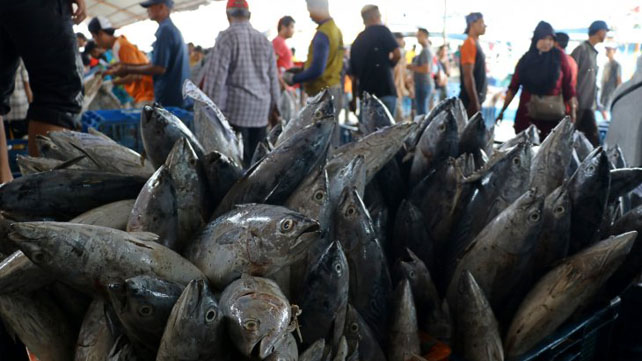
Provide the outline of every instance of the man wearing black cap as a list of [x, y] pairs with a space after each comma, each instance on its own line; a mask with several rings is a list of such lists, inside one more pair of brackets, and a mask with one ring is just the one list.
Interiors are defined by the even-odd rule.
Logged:
[[465, 32], [468, 36], [461, 48], [460, 73], [461, 87], [460, 98], [467, 110], [468, 115], [472, 116], [481, 110], [481, 105], [485, 100], [487, 89], [487, 82], [485, 56], [479, 42], [479, 37], [485, 34], [486, 26], [482, 14], [477, 12], [466, 15], [466, 28]]
[[[79, 115], [83, 101], [82, 88], [82, 66], [78, 52], [77, 40], [72, 26], [81, 22], [86, 16], [85, 0], [70, 0], [48, 1], [22, 0], [20, 1], [0, 1], [0, 119], [10, 111], [9, 98], [14, 89], [16, 72], [21, 57], [29, 74], [31, 87], [33, 91], [33, 100], [27, 112], [29, 141], [29, 151], [31, 155], [37, 155], [35, 137], [53, 130], [72, 129], [79, 125]], [[9, 170], [4, 128], [0, 125], [0, 184], [11, 180], [11, 174]]]
[[189, 61], [187, 47], [180, 32], [170, 19], [170, 13], [173, 6], [173, 0], [149, 0], [139, 4], [146, 9], [151, 20], [156, 21], [159, 25], [156, 35], [156, 41], [153, 45], [151, 64], [135, 64], [119, 63], [104, 74], [122, 77], [133, 74], [153, 76], [155, 100], [163, 106], [183, 107], [182, 87], [184, 82], [189, 76]]
[[597, 98], [597, 89], [596, 78], [598, 70], [597, 61], [597, 57], [598, 51], [594, 48], [598, 44], [604, 42], [606, 35], [609, 30], [607, 24], [603, 21], [595, 21], [590, 25], [588, 33], [590, 38], [574, 49], [571, 55], [575, 60], [578, 66], [577, 88], [578, 108], [576, 128], [584, 133], [588, 140], [595, 146], [599, 146], [598, 132], [595, 117], [595, 111], [598, 105]]

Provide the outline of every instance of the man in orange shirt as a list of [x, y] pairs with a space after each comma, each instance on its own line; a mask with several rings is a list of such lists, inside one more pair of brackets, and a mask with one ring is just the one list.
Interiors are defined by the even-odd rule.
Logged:
[[465, 32], [468, 36], [461, 49], [460, 73], [461, 83], [461, 89], [460, 98], [467, 110], [469, 117], [480, 111], [486, 96], [487, 84], [485, 56], [479, 44], [479, 36], [484, 35], [486, 28], [482, 13], [472, 13], [466, 16], [467, 27]]
[[[120, 63], [135, 64], [147, 64], [149, 61], [145, 54], [132, 44], [122, 35], [117, 37], [114, 35], [115, 31], [109, 20], [103, 17], [95, 17], [89, 23], [88, 28], [92, 35], [97, 45], [105, 49], [111, 49], [115, 60]], [[152, 76], [146, 75], [128, 75], [114, 80], [114, 85], [123, 85], [125, 89], [134, 99], [134, 106], [138, 108], [151, 103], [154, 101], [154, 93]]]

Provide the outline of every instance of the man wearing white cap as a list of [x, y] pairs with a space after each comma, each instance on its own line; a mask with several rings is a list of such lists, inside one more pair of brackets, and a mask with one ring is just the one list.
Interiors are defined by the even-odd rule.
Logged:
[[156, 41], [153, 45], [151, 64], [132, 64], [120, 63], [106, 72], [106, 75], [124, 76], [132, 74], [153, 76], [155, 100], [163, 106], [183, 107], [182, 87], [184, 82], [189, 76], [189, 61], [187, 47], [180, 32], [170, 19], [170, 13], [174, 3], [170, 0], [149, 0], [140, 4], [146, 9], [151, 20], [156, 21], [159, 25], [156, 35]]

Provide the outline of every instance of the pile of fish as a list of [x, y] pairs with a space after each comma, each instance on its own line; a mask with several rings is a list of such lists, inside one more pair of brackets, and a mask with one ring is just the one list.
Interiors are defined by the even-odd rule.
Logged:
[[141, 156], [98, 133], [54, 132], [38, 140], [41, 158], [22, 157], [18, 160], [23, 176], [0, 187], [0, 254], [0, 318], [40, 361], [203, 360], [400, 361], [429, 359], [438, 345], [468, 361], [518, 359], [566, 322], [579, 318], [623, 291], [642, 272], [642, 246], [637, 234], [642, 227], [642, 211], [628, 194], [642, 182], [642, 169], [627, 167], [619, 149], [593, 149], [565, 118], [541, 144], [533, 127], [500, 146], [494, 144], [493, 130], [478, 113], [469, 120], [459, 99], [448, 99], [412, 123], [396, 123], [377, 97], [365, 95], [359, 129], [348, 144], [333, 144], [336, 124], [332, 99], [327, 91], [312, 98], [294, 118], [275, 126], [257, 148], [253, 159], [243, 159], [242, 143], [214, 103], [189, 82], [183, 92], [195, 102], [194, 131], [160, 106], [146, 106], [139, 125], [145, 151]]

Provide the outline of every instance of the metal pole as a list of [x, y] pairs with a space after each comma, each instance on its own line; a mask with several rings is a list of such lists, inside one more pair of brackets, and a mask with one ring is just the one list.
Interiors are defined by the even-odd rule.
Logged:
[[447, 4], [448, 0], [444, 0], [444, 6], [443, 23], [443, 27], [442, 32], [443, 36], [443, 40], [444, 46], [446, 43], [446, 39], [447, 37], [446, 32], [446, 28], [447, 10]]

